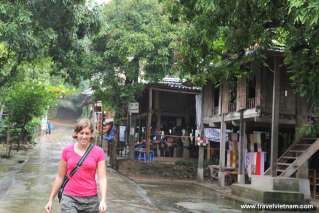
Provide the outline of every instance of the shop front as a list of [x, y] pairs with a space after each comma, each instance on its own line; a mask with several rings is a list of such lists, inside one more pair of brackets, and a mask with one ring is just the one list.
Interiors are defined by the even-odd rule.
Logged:
[[132, 140], [130, 143], [134, 143], [135, 160], [170, 160], [196, 158], [198, 154], [198, 150], [195, 144], [194, 136], [196, 128], [195, 96], [200, 93], [200, 89], [184, 86], [177, 81], [164, 81], [157, 84], [151, 84], [147, 86], [142, 94], [138, 99], [140, 106], [140, 113], [132, 115], [131, 129], [130, 133]]

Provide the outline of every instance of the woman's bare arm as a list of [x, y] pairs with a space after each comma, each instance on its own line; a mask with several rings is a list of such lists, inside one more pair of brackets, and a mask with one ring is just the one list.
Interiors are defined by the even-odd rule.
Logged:
[[106, 205], [107, 187], [106, 171], [106, 167], [104, 159], [103, 161], [98, 162], [97, 171], [99, 183], [100, 192], [101, 196], [100, 208], [100, 212], [105, 212], [106, 210]]
[[52, 189], [49, 198], [49, 200], [53, 200], [58, 192], [63, 182], [64, 178], [64, 177], [66, 174], [67, 169], [67, 165], [65, 161], [63, 160], [62, 159], [59, 163], [58, 169], [58, 173], [52, 185]]
[[67, 169], [67, 165], [65, 161], [64, 160], [60, 160], [58, 168], [58, 173], [53, 182], [51, 192], [49, 198], [49, 200], [45, 207], [45, 208], [48, 213], [51, 212], [52, 212], [52, 204], [53, 200], [58, 192], [63, 182], [64, 178], [64, 177], [66, 174]]

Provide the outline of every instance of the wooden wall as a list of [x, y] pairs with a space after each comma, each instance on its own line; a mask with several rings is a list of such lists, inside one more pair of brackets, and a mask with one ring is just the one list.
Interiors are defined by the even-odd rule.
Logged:
[[256, 103], [256, 107], [261, 107], [261, 105], [263, 102], [264, 101], [262, 95], [261, 96], [262, 92], [262, 71], [263, 70], [259, 69], [255, 72], [256, 78], [256, 101], [255, 99]]
[[[294, 91], [289, 84], [289, 81], [287, 71], [283, 69], [281, 69], [280, 82], [280, 114], [295, 115], [296, 111], [296, 95]], [[273, 74], [271, 71], [263, 70], [261, 73], [261, 103], [262, 111], [266, 112], [267, 113], [271, 113], [272, 109], [272, 102], [273, 84], [272, 79], [273, 81]]]
[[283, 69], [281, 69], [281, 79], [280, 99], [280, 113], [283, 114], [295, 114], [296, 112], [296, 95], [294, 91], [289, 84], [289, 79], [287, 71]]
[[[272, 111], [273, 80], [273, 74], [272, 70], [274, 66], [274, 58], [270, 58], [268, 62], [270, 66], [267, 68], [260, 66], [255, 73], [256, 77], [255, 106], [261, 110], [262, 114], [266, 115], [270, 115]], [[286, 68], [281, 60], [277, 58], [281, 65], [279, 66], [281, 74], [280, 75], [280, 115], [296, 115], [296, 100], [296, 95], [293, 88], [291, 87], [288, 74]], [[237, 79], [237, 92], [236, 107], [236, 111], [242, 110], [247, 108], [248, 90], [248, 82], [247, 78]], [[203, 103], [204, 105], [203, 109], [204, 117], [211, 117], [213, 114], [214, 102], [214, 98], [220, 98], [218, 97], [214, 97], [213, 90], [213, 85], [210, 83], [203, 87], [203, 95], [204, 99]], [[221, 95], [221, 113], [229, 113], [229, 106], [230, 96], [229, 85], [227, 81], [224, 81], [221, 85], [220, 91]]]
[[222, 107], [221, 110], [222, 108], [222, 113], [228, 113], [228, 107], [230, 99], [230, 95], [229, 86], [227, 81], [224, 81], [222, 84], [221, 91], [220, 89], [222, 97], [221, 100]]
[[260, 72], [260, 76], [261, 100], [261, 110], [264, 112], [271, 113], [272, 111], [272, 103], [273, 85], [273, 74], [271, 71], [267, 70], [261, 70]]
[[203, 117], [211, 117], [213, 114], [213, 89], [212, 84], [213, 83], [209, 82], [203, 88]]
[[242, 78], [237, 80], [237, 97], [236, 101], [237, 101], [236, 105], [236, 109], [237, 111], [241, 110], [246, 109], [247, 95], [247, 81], [245, 77]]

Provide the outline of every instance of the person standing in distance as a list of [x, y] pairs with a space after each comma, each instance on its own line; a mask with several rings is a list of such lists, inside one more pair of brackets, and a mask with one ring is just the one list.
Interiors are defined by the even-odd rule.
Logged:
[[[105, 157], [104, 152], [99, 146], [94, 145], [94, 146], [82, 164], [68, 182], [65, 187], [60, 204], [61, 209], [61, 213], [75, 213], [80, 212], [101, 213], [105, 212], [107, 207], [106, 202], [107, 187]], [[94, 129], [92, 123], [87, 119], [82, 119], [75, 125], [73, 137], [77, 142], [69, 145], [65, 148], [63, 150], [60, 162], [58, 168], [58, 173], [53, 183], [48, 202], [45, 207], [46, 211], [50, 213], [52, 212], [52, 203], [62, 184], [65, 175], [69, 175], [73, 168], [74, 168], [89, 146], [93, 138], [93, 133]], [[100, 190], [100, 202], [97, 195], [97, 185], [95, 177], [97, 172]]]

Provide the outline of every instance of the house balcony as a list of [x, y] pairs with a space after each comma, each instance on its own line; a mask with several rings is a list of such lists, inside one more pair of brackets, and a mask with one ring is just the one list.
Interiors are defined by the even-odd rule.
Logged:
[[235, 112], [236, 110], [236, 102], [232, 102], [234, 103], [229, 103], [228, 106], [228, 111], [231, 112]]

